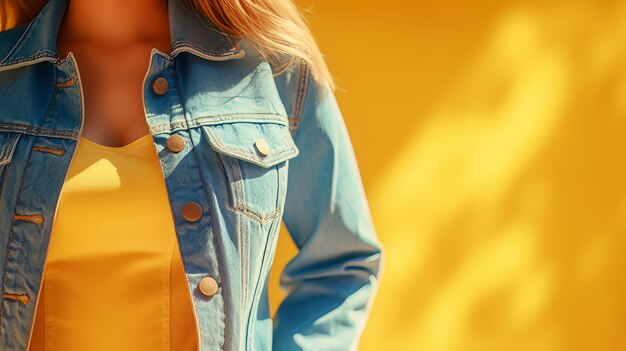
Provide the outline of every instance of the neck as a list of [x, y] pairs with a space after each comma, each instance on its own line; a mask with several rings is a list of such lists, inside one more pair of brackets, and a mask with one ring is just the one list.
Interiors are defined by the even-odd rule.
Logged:
[[94, 44], [110, 47], [126, 47], [139, 42], [163, 42], [170, 39], [169, 22], [167, 8], [167, 0], [71, 0], [64, 17], [59, 32], [59, 42], [77, 44]]

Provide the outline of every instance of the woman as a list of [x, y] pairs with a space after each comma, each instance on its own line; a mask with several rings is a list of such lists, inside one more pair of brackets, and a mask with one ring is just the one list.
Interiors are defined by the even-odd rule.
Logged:
[[[354, 350], [366, 321], [382, 274], [383, 252], [375, 232], [350, 139], [333, 94], [333, 81], [296, 6], [287, 0], [135, 0], [49, 0], [39, 4], [32, 1], [3, 0], [0, 22], [0, 107], [0, 263], [2, 302], [0, 310], [0, 350]], [[268, 277], [282, 219], [299, 250], [282, 273], [280, 283], [287, 295], [271, 319], [268, 302]]]

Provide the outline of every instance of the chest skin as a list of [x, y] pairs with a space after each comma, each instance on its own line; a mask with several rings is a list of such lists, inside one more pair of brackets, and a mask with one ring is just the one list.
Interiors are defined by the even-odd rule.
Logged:
[[149, 133], [142, 101], [143, 81], [149, 67], [151, 49], [156, 48], [165, 53], [169, 53], [172, 49], [168, 30], [152, 41], [141, 41], [120, 47], [108, 47], [104, 44], [76, 42], [71, 42], [65, 39], [62, 27], [57, 44], [61, 58], [66, 58], [71, 51], [74, 55], [80, 72], [83, 89], [85, 109], [83, 133], [84, 137], [100, 144], [115, 147], [126, 145]]

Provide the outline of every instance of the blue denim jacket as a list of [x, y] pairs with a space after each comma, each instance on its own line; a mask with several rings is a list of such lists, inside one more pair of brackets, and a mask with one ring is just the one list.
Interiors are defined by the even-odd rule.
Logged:
[[[350, 139], [333, 93], [313, 79], [310, 68], [302, 61], [275, 77], [275, 66], [264, 60], [247, 42], [219, 32], [205, 17], [202, 21], [176, 0], [168, 1], [172, 51], [168, 54], [153, 48], [143, 86], [145, 115], [161, 165], [198, 329], [201, 350], [354, 350], [368, 317], [382, 274], [383, 250], [375, 232]], [[2, 302], [0, 310], [0, 350], [26, 350], [30, 342], [50, 234], [64, 180], [84, 125], [84, 107], [79, 68], [72, 52], [65, 58], [59, 57], [56, 45], [57, 34], [69, 0], [50, 0], [36, 18], [29, 23], [0, 33], [0, 265]], [[299, 250], [281, 274], [280, 285], [288, 294], [271, 319], [268, 301], [268, 273], [273, 261], [281, 219]], [[206, 276], [216, 280], [219, 289], [213, 294], [197, 287]], [[184, 206], [195, 203], [203, 209], [199, 219], [184, 215]], [[167, 91], [154, 90], [152, 83], [159, 77], [167, 79]], [[167, 139], [185, 140], [182, 151]]]

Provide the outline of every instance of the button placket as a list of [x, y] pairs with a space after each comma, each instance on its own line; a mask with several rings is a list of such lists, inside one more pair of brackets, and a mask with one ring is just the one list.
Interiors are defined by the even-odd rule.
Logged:
[[[147, 73], [144, 89], [145, 109], [148, 122], [156, 134], [161, 134], [160, 142], [163, 149], [158, 153], [162, 164], [169, 197], [174, 211], [176, 225], [186, 228], [175, 228], [183, 254], [183, 261], [198, 266], [193, 268], [204, 272], [201, 276], [187, 275], [188, 282], [195, 282], [196, 290], [193, 294], [195, 313], [223, 313], [223, 301], [211, 297], [220, 294], [220, 262], [212, 250], [207, 251], [197, 245], [196, 240], [206, 240], [207, 245], [214, 246], [210, 241], [212, 228], [209, 212], [209, 204], [202, 195], [200, 181], [202, 176], [194, 166], [194, 157], [185, 157], [194, 147], [192, 136], [189, 130], [173, 128], [187, 121], [183, 111], [171, 106], [182, 106], [181, 96], [177, 91], [178, 87], [172, 62], [153, 50], [151, 69]], [[175, 189], [172, 184], [184, 185], [184, 189]], [[204, 300], [195, 295], [205, 296]], [[185, 269], [190, 268], [186, 264]]]

